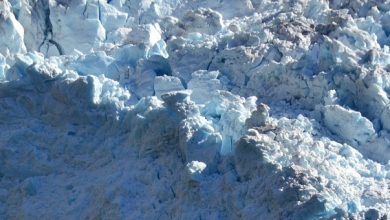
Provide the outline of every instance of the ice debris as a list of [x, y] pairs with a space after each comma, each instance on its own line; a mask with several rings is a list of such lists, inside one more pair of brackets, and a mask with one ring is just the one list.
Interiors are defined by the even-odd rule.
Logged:
[[300, 1], [219, 0], [199, 1], [161, 0], [157, 1], [91, 0], [1, 0], [0, 5], [0, 157], [0, 219], [292, 219], [387, 219], [390, 215], [390, 74], [390, 1], [347, 1], [306, 0]]

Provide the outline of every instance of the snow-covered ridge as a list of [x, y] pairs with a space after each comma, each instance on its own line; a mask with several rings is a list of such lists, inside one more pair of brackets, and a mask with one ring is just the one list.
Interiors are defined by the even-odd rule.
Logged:
[[387, 219], [390, 215], [390, 1], [336, 1], [314, 0], [308, 1], [204, 0], [133, 0], [0, 0], [0, 219], [266, 219]]

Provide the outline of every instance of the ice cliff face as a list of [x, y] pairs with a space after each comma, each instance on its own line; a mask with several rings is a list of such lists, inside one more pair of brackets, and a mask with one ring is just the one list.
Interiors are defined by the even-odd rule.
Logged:
[[346, 1], [304, 0], [300, 1], [216, 0], [135, 0], [0, 0], [0, 219], [325, 219], [389, 219], [390, 212], [390, 1], [372, 1], [364, 0]]

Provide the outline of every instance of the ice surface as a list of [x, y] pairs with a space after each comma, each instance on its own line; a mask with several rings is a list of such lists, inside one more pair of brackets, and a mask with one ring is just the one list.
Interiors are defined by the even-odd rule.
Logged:
[[192, 74], [191, 79], [188, 83], [188, 88], [192, 90], [192, 94], [191, 98], [198, 104], [203, 104], [207, 103], [210, 99], [210, 96], [216, 93], [217, 91], [222, 89], [222, 85], [220, 81], [216, 78], [220, 75], [218, 71], [213, 71], [209, 72], [204, 70], [200, 70], [193, 73]]
[[390, 2], [361, 0], [348, 1], [303, 0], [291, 1], [227, 0], [223, 1], [143, 0], [130, 1], [120, 0], [1, 0], [0, 8], [0, 219], [315, 219], [387, 219], [390, 215]]
[[155, 96], [159, 97], [163, 94], [168, 92], [175, 91], [184, 90], [184, 88], [179, 78], [177, 77], [164, 75], [162, 76], [156, 76], [154, 80], [154, 86]]
[[366, 118], [362, 117], [360, 113], [352, 110], [348, 110], [338, 105], [326, 105], [324, 108], [324, 123], [331, 131], [335, 133], [339, 136], [357, 145], [366, 143], [375, 136], [375, 131], [371, 122]]
[[0, 40], [0, 53], [4, 56], [8, 56], [12, 54], [26, 52], [26, 48], [24, 44], [24, 30], [21, 24], [17, 20], [12, 12], [11, 4], [7, 1], [2, 1], [0, 4], [0, 17], [1, 21], [0, 26], [0, 33], [2, 36]]

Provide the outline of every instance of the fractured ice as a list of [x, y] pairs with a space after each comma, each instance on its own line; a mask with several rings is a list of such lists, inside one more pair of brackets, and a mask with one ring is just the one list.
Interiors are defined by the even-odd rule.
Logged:
[[0, 8], [0, 219], [298, 219], [388, 219], [390, 213], [390, 1], [355, 0], [351, 1], [303, 0], [299, 1], [243, 0], [138, 0], [134, 1], [118, 0], [1, 0]]

